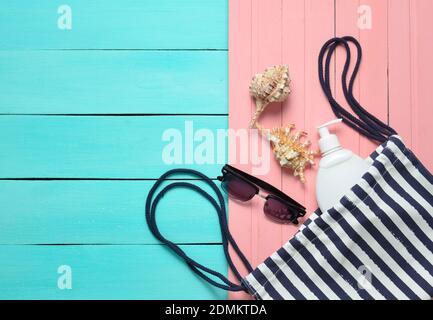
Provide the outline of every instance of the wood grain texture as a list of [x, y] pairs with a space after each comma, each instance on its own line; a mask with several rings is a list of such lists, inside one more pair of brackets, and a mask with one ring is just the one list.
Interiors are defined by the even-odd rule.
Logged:
[[[360, 42], [363, 49], [363, 57], [362, 68], [359, 73], [360, 93], [360, 104], [382, 121], [388, 123], [388, 26], [388, 1], [368, 0], [361, 3], [370, 7], [372, 12], [372, 29], [361, 30], [360, 35]], [[368, 157], [378, 144], [362, 136], [360, 137], [360, 150], [359, 154], [363, 157]]]
[[[290, 68], [293, 92], [286, 103], [272, 105], [261, 121], [269, 128], [290, 122], [307, 131], [317, 148], [316, 126], [334, 117], [320, 87], [317, 76], [317, 55], [324, 42], [333, 36], [353, 35], [361, 41], [365, 55], [354, 93], [368, 110], [393, 125], [429, 169], [433, 171], [433, 153], [428, 143], [431, 139], [433, 54], [432, 25], [433, 0], [230, 0], [229, 82], [227, 78], [227, 0], [157, 1], [124, 0], [67, 1], [72, 10], [73, 30], [59, 30], [57, 24], [59, 3], [49, 0], [34, 2], [19, 0], [0, 4], [0, 113], [61, 114], [217, 114], [221, 116], [22, 116], [0, 115], [0, 178], [154, 179], [170, 168], [182, 166], [198, 169], [214, 178], [219, 174], [222, 163], [165, 165], [161, 158], [162, 148], [168, 143], [161, 140], [162, 132], [168, 128], [184, 130], [185, 120], [193, 120], [195, 129], [210, 129], [211, 133], [227, 128], [227, 82], [230, 90], [230, 129], [247, 128], [253, 106], [247, 90], [252, 75], [273, 64], [288, 63]], [[54, 299], [113, 298], [140, 298], [225, 299], [226, 293], [211, 287], [193, 275], [183, 263], [151, 237], [144, 222], [144, 200], [151, 181], [2, 181], [0, 185], [0, 298]], [[162, 230], [176, 242], [196, 244], [185, 248], [196, 258], [224, 273], [227, 269], [220, 245], [199, 245], [220, 240], [216, 217], [206, 201], [186, 191], [176, 191], [161, 203], [158, 219]], [[297, 227], [276, 225], [264, 218], [261, 198], [245, 205], [229, 201], [230, 223], [234, 236], [250, 261], [256, 266], [297, 231]], [[260, 176], [307, 205], [309, 213], [316, 209], [315, 178], [317, 167], [307, 173], [307, 184], [303, 186], [287, 172], [280, 170], [271, 155], [271, 172]], [[365, 156], [376, 146], [344, 125], [336, 130], [343, 145]], [[74, 289], [62, 291], [56, 287], [58, 265], [70, 264], [74, 271]], [[357, 25], [360, 5], [368, 5], [373, 11], [372, 29], [360, 30]], [[337, 98], [343, 102], [339, 79], [344, 56], [339, 49], [334, 63], [337, 76], [332, 75]], [[239, 164], [239, 154], [230, 154], [230, 163], [252, 173], [253, 164]], [[75, 246], [21, 245], [25, 243], [80, 243]], [[232, 299], [249, 298], [244, 294], [229, 294]]]
[[[122, 1], [112, 0], [97, 0], [93, 1], [79, 0], [69, 0], [65, 2], [60, 2], [51, 0], [33, 1], [18, 0], [14, 1], [3, 2], [0, 8], [0, 49], [227, 49], [227, 0], [184, 0], [180, 6], [177, 0], [126, 0]], [[63, 4], [69, 5], [72, 13], [72, 30], [62, 30], [58, 28], [58, 20], [62, 14], [57, 13], [59, 7]]]
[[[252, 70], [254, 74], [263, 72], [265, 68], [273, 65], [282, 63], [282, 45], [281, 41], [282, 33], [282, 0], [276, 0], [266, 1], [252, 0], [252, 39], [253, 43], [252, 62]], [[252, 263], [255, 265], [262, 262], [276, 247], [274, 239], [281, 235], [282, 229], [280, 225], [272, 221], [263, 214], [263, 199], [256, 197], [252, 200], [253, 220], [253, 225], [252, 250], [253, 248]], [[260, 120], [260, 124], [267, 128], [277, 127], [281, 125], [282, 109], [282, 105], [277, 103], [269, 106]], [[281, 167], [271, 158], [269, 171], [259, 177], [281, 189]], [[238, 90], [243, 89], [239, 87]]]
[[[160, 245], [116, 246], [19, 246], [1, 245], [0, 250], [0, 259], [2, 263], [0, 271], [0, 299], [181, 299], [227, 299], [227, 293], [222, 290], [214, 288], [191, 272], [188, 266], [165, 247]], [[182, 246], [183, 250], [206, 265], [224, 273], [227, 268], [221, 246]], [[59, 277], [58, 268], [63, 265], [70, 266], [72, 271], [72, 289], [59, 290], [57, 283]]]
[[[291, 123], [296, 125], [296, 130], [306, 130], [305, 126], [306, 118], [306, 71], [305, 73], [307, 59], [305, 55], [306, 51], [306, 4], [304, 0], [297, 0], [293, 1], [282, 1], [282, 14], [283, 18], [282, 33], [282, 50], [283, 62], [289, 65], [290, 74], [292, 80], [291, 85], [292, 91], [288, 99], [283, 103], [282, 110], [282, 123], [287, 124]], [[297, 178], [283, 170], [282, 179], [282, 190], [300, 203], [305, 203], [305, 189], [301, 187], [292, 188], [300, 183]], [[298, 229], [295, 225], [287, 225], [282, 227], [283, 231], [280, 243], [282, 245], [296, 233]]]
[[429, 170], [433, 170], [433, 152], [430, 146], [432, 136], [433, 100], [431, 86], [433, 82], [433, 63], [432, 59], [433, 53], [433, 44], [431, 31], [433, 27], [433, 21], [431, 14], [433, 7], [433, 2], [429, 0], [411, 0], [410, 4], [411, 38], [411, 64], [412, 68], [411, 72], [412, 116], [412, 141], [414, 150]]
[[[186, 265], [151, 236], [144, 219], [145, 197], [154, 179], [173, 167], [190, 167], [216, 178], [227, 158], [227, 151], [222, 140], [215, 140], [218, 129], [227, 130], [227, 0], [144, 1], [138, 0], [98, 0], [92, 1], [72, 0], [65, 3], [72, 11], [72, 30], [60, 30], [58, 24], [60, 3], [50, 0], [31, 2], [19, 0], [0, 4], [0, 204], [0, 299], [226, 299], [228, 293], [213, 288], [194, 275]], [[192, 257], [223, 274], [227, 273], [216, 216], [209, 203], [190, 191], [178, 190], [169, 193], [159, 206], [157, 219], [162, 232], [175, 242], [195, 245], [183, 247]], [[166, 129], [180, 129], [182, 161], [168, 166], [162, 159], [162, 150], [169, 142], [161, 138]], [[185, 159], [209, 136], [214, 158], [207, 164]], [[73, 272], [73, 290], [57, 289], [57, 267], [64, 264], [71, 265]], [[195, 129], [190, 137], [185, 131], [186, 120], [191, 121]]]
[[390, 124], [399, 134], [410, 148], [412, 147], [412, 114], [413, 110], [411, 80], [411, 42], [410, 9], [410, 0], [393, 0], [388, 2], [388, 48], [389, 56], [388, 60], [389, 70], [389, 78], [388, 82], [389, 88], [389, 120]]
[[[145, 203], [147, 195], [155, 181], [0, 181], [0, 202], [2, 210], [0, 216], [0, 244], [145, 244], [159, 244], [150, 232], [145, 221]], [[221, 243], [221, 237], [217, 215], [212, 205], [193, 191], [178, 188], [167, 193], [157, 207], [157, 222], [162, 233], [169, 239], [176, 243]], [[205, 183], [198, 181], [190, 181], [212, 194], [212, 190]]]
[[218, 51], [110, 51], [0, 51], [0, 102], [0, 113], [25, 114], [164, 114], [170, 113], [181, 114], [227, 114], [227, 53]]
[[[193, 116], [189, 117], [83, 117], [20, 116], [2, 116], [0, 120], [0, 149], [2, 155], [0, 159], [0, 178], [145, 178], [157, 178], [163, 173], [176, 167], [197, 168], [202, 172], [214, 178], [218, 175], [225, 158], [223, 144], [212, 156], [210, 164], [199, 164], [192, 159], [188, 159], [186, 155], [202, 154], [197, 147], [205, 141], [213, 142], [216, 146], [217, 130], [225, 130], [227, 126], [227, 117]], [[163, 159], [164, 148], [175, 140], [171, 136], [181, 137], [179, 147], [182, 163], [167, 164]], [[172, 128], [167, 141], [163, 141], [163, 133]], [[185, 130], [185, 121], [190, 121], [193, 131]], [[209, 134], [209, 138], [194, 134], [201, 129], [207, 130], [199, 132]], [[187, 131], [194, 133], [188, 136]], [[193, 147], [187, 148], [190, 142]]]
[[[229, 128], [236, 130], [241, 130], [248, 127], [248, 122], [251, 117], [253, 108], [252, 102], [249, 98], [248, 90], [239, 90], [241, 84], [249, 83], [252, 75], [251, 66], [252, 44], [251, 34], [252, 6], [251, 1], [229, 1], [229, 26], [229, 107], [230, 105]], [[250, 203], [244, 204], [234, 201], [229, 201], [229, 221], [230, 229], [239, 246], [243, 251], [249, 261], [252, 261], [252, 241], [251, 237], [252, 223], [252, 209]], [[237, 142], [235, 146], [230, 146], [229, 161], [230, 163], [247, 172], [250, 172], [250, 165], [246, 163], [242, 165], [240, 159], [241, 151], [241, 145]], [[251, 298], [246, 293], [229, 293], [229, 298], [237, 300]], [[242, 274], [246, 276], [248, 273], [242, 266], [239, 259], [234, 259]], [[233, 273], [228, 272], [232, 279], [234, 279]]]
[[[358, 20], [359, 18], [358, 9], [360, 5], [360, 0], [337, 0], [335, 12], [335, 26], [336, 36], [342, 36], [351, 35], [360, 41], [360, 33], [361, 31], [358, 26]], [[351, 111], [345, 99], [341, 83], [341, 77], [344, 65], [346, 61], [347, 55], [346, 51], [342, 48], [337, 48], [333, 61], [335, 72], [331, 72], [333, 80], [333, 91], [337, 101], [344, 107]], [[343, 146], [348, 147], [358, 154], [360, 153], [361, 139], [360, 135], [349, 127], [344, 125], [339, 125], [337, 126], [333, 126], [332, 130], [338, 135], [340, 142]], [[354, 95], [357, 100], [360, 101], [360, 76], [362, 70], [359, 71], [354, 87]], [[351, 67], [350, 71], [352, 71], [355, 63], [356, 55], [356, 49], [352, 44], [350, 47], [352, 51]], [[331, 108], [329, 102], [326, 102], [325, 106], [330, 112]], [[335, 116], [332, 112], [329, 119], [335, 118]], [[363, 69], [366, 65], [362, 65]], [[363, 64], [366, 64], [365, 60]]]
[[[264, 3], [252, 0], [231, 1], [230, 36], [229, 49], [230, 72], [229, 114], [230, 126], [247, 127], [245, 113], [240, 112], [238, 106], [252, 104], [247, 91], [250, 76], [268, 66], [280, 63], [289, 63], [292, 81], [292, 93], [282, 107], [282, 115], [280, 119], [280, 106], [274, 105], [272, 111], [264, 114], [262, 122], [269, 127], [278, 126], [282, 123], [295, 123], [298, 128], [305, 129], [313, 140], [313, 147], [317, 147], [317, 126], [335, 117], [320, 87], [317, 72], [317, 58], [321, 47], [330, 37], [351, 35], [358, 39], [363, 47], [364, 55], [354, 94], [366, 109], [395, 128], [431, 171], [433, 167], [433, 154], [427, 146], [431, 138], [432, 100], [429, 88], [432, 82], [433, 66], [431, 59], [433, 52], [431, 32], [433, 2], [429, 0], [342, 0], [272, 1]], [[231, 216], [251, 217], [251, 230], [249, 224], [244, 224], [240, 217], [230, 217], [237, 237], [247, 246], [251, 243], [251, 258], [254, 264], [260, 263], [298, 230], [294, 226], [284, 226], [281, 233], [276, 225], [267, 231], [268, 223], [262, 216], [262, 208], [254, 203], [249, 207], [240, 207], [230, 200]], [[315, 178], [318, 166], [307, 172], [307, 182], [304, 187], [285, 171], [278, 173], [274, 163], [270, 172], [264, 179], [270, 181], [307, 206], [309, 213], [316, 209], [315, 190]], [[377, 145], [345, 126], [333, 129], [338, 135], [343, 146], [365, 156], [371, 153]], [[344, 50], [337, 50], [331, 70], [331, 78], [337, 100], [346, 107], [341, 87], [341, 71], [346, 58]], [[372, 10], [372, 28], [358, 27], [365, 10]], [[247, 172], [253, 166], [242, 165]], [[232, 299], [243, 297], [238, 295], [231, 295]]]
[[[312, 148], [317, 150], [318, 146], [317, 142], [318, 138], [317, 127], [330, 119], [335, 118], [330, 108], [329, 104], [322, 91], [318, 78], [318, 55], [324, 43], [335, 35], [335, 12], [334, 1], [331, 0], [321, 1], [310, 0], [306, 2], [306, 31], [305, 58], [306, 56], [305, 69], [306, 74], [305, 83], [306, 88], [305, 117], [305, 129], [312, 141]], [[316, 183], [317, 165], [306, 171], [307, 182], [304, 187], [300, 183], [289, 187], [296, 188], [304, 188], [306, 193], [305, 204], [308, 213], [311, 213], [318, 208], [315, 193]]]
[[[333, 114], [326, 106], [326, 99], [322, 96], [317, 78], [317, 57], [321, 44], [334, 34], [334, 1], [254, 1], [241, 1], [245, 10], [241, 10], [241, 3], [235, 3], [230, 18], [231, 25], [229, 39], [233, 38], [239, 41], [229, 41], [230, 82], [229, 105], [230, 127], [247, 128], [249, 119], [244, 114], [251, 114], [254, 107], [247, 92], [250, 79], [256, 73], [269, 66], [280, 63], [288, 64], [291, 71], [293, 92], [287, 103], [271, 105], [262, 117], [261, 124], [270, 128], [289, 123], [295, 123], [299, 130], [306, 130], [312, 133], [310, 138], [314, 139], [315, 128], [323, 118], [323, 114]], [[241, 206], [231, 201], [230, 212], [232, 227], [236, 235], [247, 247], [251, 243], [250, 259], [254, 265], [258, 264], [285, 242], [296, 232], [297, 228], [290, 226], [282, 226], [267, 219], [263, 213], [263, 203], [261, 199], [254, 199], [249, 205]], [[305, 199], [310, 212], [317, 207], [314, 197], [314, 174], [309, 171], [308, 184], [304, 186], [288, 172], [282, 170], [274, 160], [273, 155], [269, 153], [271, 164], [270, 170], [259, 177], [281, 188], [299, 200]], [[252, 163], [245, 165], [233, 162], [247, 171], [252, 172]], [[239, 105], [250, 105], [250, 112], [239, 111]], [[251, 230], [248, 224], [237, 222], [251, 217]], [[245, 296], [234, 294], [229, 297], [236, 299], [245, 298]], [[251, 46], [250, 53], [247, 46]]]

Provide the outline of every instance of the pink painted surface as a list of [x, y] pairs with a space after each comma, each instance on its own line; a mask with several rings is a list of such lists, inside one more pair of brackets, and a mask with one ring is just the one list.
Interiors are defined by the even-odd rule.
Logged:
[[[364, 51], [363, 62], [355, 88], [356, 96], [364, 107], [381, 119], [391, 124], [414, 150], [428, 168], [433, 171], [433, 151], [428, 142], [432, 139], [433, 99], [431, 86], [433, 81], [433, 20], [430, 16], [433, 11], [433, 0], [233, 0], [229, 1], [229, 126], [234, 129], [247, 128], [249, 120], [254, 110], [254, 105], [248, 94], [248, 86], [252, 76], [269, 66], [282, 63], [289, 64], [292, 81], [292, 93], [287, 101], [282, 105], [277, 104], [269, 108], [260, 121], [268, 128], [290, 123], [296, 124], [298, 130], [307, 130], [313, 143], [313, 147], [317, 148], [316, 126], [335, 117], [323, 94], [318, 81], [317, 70], [317, 58], [319, 50], [325, 41], [334, 36], [352, 35], [360, 41]], [[261, 198], [243, 206], [230, 200], [229, 209], [229, 218], [231, 230], [250, 261], [256, 266], [288, 240], [298, 230], [293, 226], [282, 226], [268, 220], [263, 214]], [[271, 157], [271, 171], [262, 178], [278, 187], [307, 206], [309, 214], [316, 209], [315, 186], [316, 167], [307, 171], [307, 182], [304, 186], [288, 172], [280, 168]], [[341, 126], [337, 131], [343, 145], [365, 156], [375, 148], [375, 144], [345, 126]], [[344, 105], [339, 81], [345, 57], [344, 51], [339, 50], [334, 61], [338, 76], [333, 76], [336, 97]], [[372, 10], [372, 29], [362, 29], [358, 27], [359, 9], [362, 5]], [[231, 163], [251, 173], [251, 164], [241, 164], [239, 157], [231, 152]], [[229, 296], [233, 299], [245, 299], [248, 295], [236, 293]]]

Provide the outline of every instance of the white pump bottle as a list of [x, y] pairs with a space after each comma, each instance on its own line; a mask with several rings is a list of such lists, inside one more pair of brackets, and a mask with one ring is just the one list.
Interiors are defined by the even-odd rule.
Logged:
[[330, 126], [342, 122], [342, 119], [336, 119], [318, 127], [320, 136], [319, 145], [322, 154], [322, 158], [319, 164], [316, 186], [316, 195], [319, 206], [323, 213], [335, 206], [340, 199], [349, 191], [351, 187], [358, 183], [361, 178], [367, 171], [369, 166], [365, 160], [348, 149], [343, 149], [340, 144], [338, 137], [334, 134], [330, 134], [328, 128]]

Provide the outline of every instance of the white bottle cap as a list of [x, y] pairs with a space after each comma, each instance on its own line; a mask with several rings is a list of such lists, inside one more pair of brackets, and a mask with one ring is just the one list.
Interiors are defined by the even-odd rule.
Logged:
[[338, 149], [342, 148], [341, 147], [338, 137], [334, 134], [330, 134], [328, 127], [335, 124], [343, 122], [342, 121], [342, 119], [337, 119], [332, 121], [331, 121], [324, 124], [318, 127], [319, 134], [321, 138], [318, 143], [322, 154], [325, 154], [331, 151]]

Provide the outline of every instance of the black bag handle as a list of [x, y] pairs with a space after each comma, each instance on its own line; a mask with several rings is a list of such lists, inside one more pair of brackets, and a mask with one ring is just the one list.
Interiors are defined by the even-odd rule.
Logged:
[[[242, 291], [249, 292], [242, 279], [242, 277], [233, 262], [229, 252], [229, 244], [231, 244], [235, 252], [250, 273], [254, 270], [233, 238], [228, 228], [227, 213], [223, 195], [215, 183], [207, 176], [197, 171], [189, 169], [173, 169], [162, 175], [156, 182], [148, 194], [146, 202], [146, 220], [150, 230], [155, 237], [169, 248], [187, 263], [191, 270], [203, 279], [216, 287], [229, 291]], [[232, 282], [220, 273], [205, 266], [197, 262], [188, 256], [179, 246], [165, 238], [160, 232], [157, 225], [155, 217], [156, 209], [159, 202], [168, 191], [180, 187], [187, 188], [195, 191], [208, 200], [214, 207], [218, 215], [222, 237], [222, 242], [224, 253], [229, 265], [235, 276], [239, 280], [240, 285]], [[195, 176], [201, 179], [213, 189], [217, 196], [218, 202], [210, 195], [205, 191], [196, 185], [186, 182], [174, 182], [166, 186], [154, 197], [157, 188], [170, 176], [176, 174], [187, 174]], [[207, 273], [221, 280], [223, 283], [218, 282], [208, 276]]]
[[[342, 118], [343, 122], [361, 134], [380, 143], [382, 143], [389, 139], [390, 136], [397, 134], [395, 130], [375, 117], [362, 107], [353, 95], [353, 88], [356, 77], [358, 73], [362, 57], [362, 50], [361, 46], [357, 40], [350, 36], [339, 38], [333, 38], [326, 42], [322, 48], [319, 55], [319, 78], [321, 86], [331, 106], [334, 113], [338, 118]], [[355, 116], [343, 108], [335, 99], [332, 93], [330, 79], [330, 69], [331, 59], [336, 49], [340, 45], [344, 47], [346, 51], [346, 60], [341, 77], [343, 92], [346, 100], [351, 108], [357, 116]], [[348, 85], [347, 76], [349, 71], [351, 59], [351, 52], [349, 44], [350, 42], [354, 44], [357, 50], [357, 60]], [[326, 59], [324, 60], [326, 54]]]

